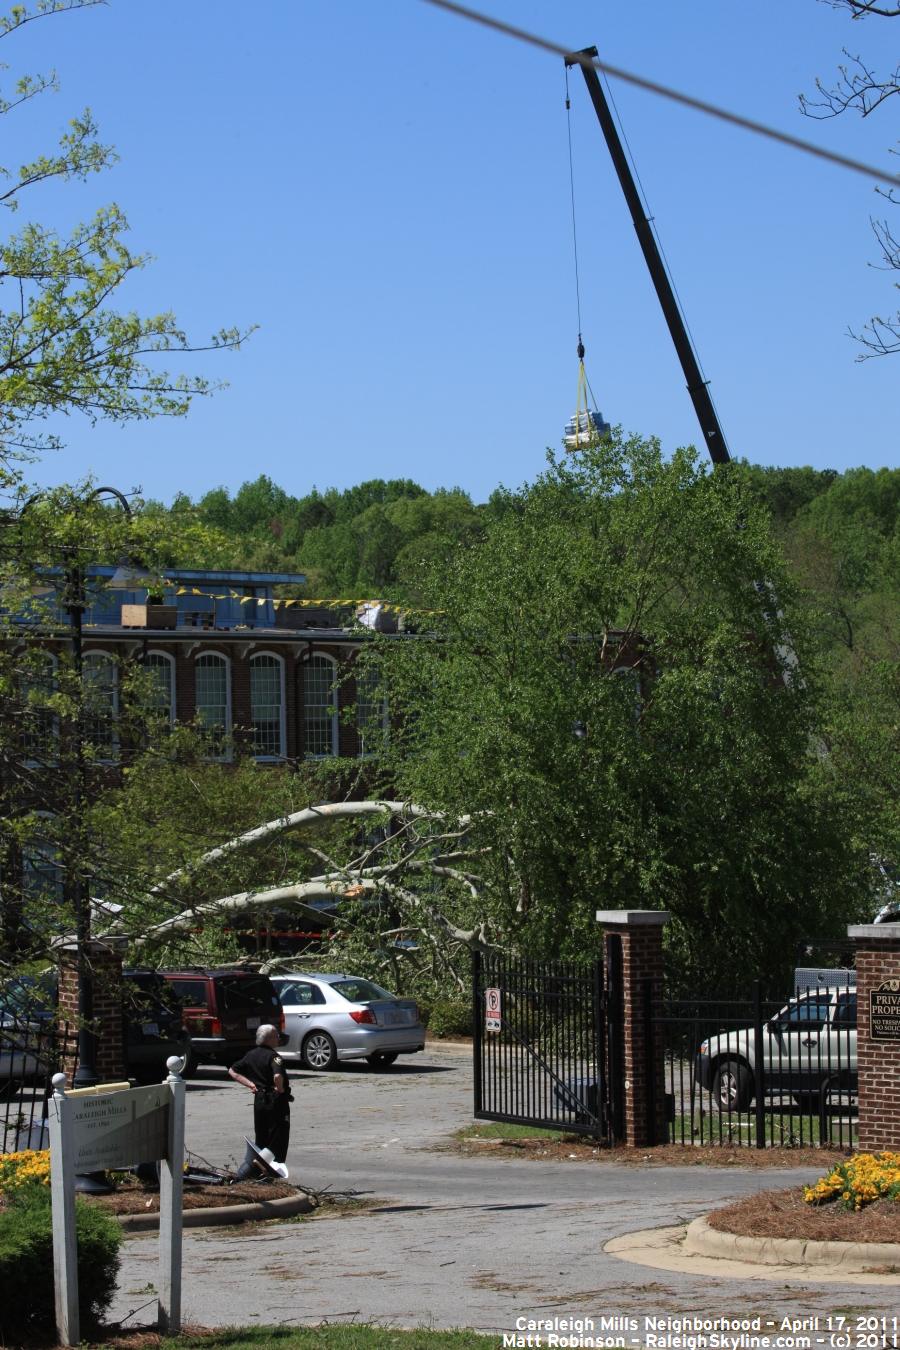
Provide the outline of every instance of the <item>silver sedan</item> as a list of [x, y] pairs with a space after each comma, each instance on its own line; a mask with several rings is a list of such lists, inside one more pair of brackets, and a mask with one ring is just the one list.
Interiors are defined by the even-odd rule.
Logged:
[[288, 1044], [279, 1051], [287, 1062], [297, 1062], [312, 1070], [330, 1070], [340, 1061], [365, 1059], [373, 1069], [387, 1068], [401, 1055], [424, 1051], [425, 1032], [415, 1001], [398, 998], [367, 979], [341, 974], [298, 974], [270, 976], [284, 1010]]

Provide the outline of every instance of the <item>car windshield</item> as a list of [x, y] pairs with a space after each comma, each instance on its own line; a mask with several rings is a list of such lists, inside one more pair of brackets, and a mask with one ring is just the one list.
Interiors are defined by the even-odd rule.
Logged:
[[208, 994], [206, 981], [201, 979], [177, 979], [172, 981], [179, 1002], [186, 1007], [208, 1007]]
[[223, 1009], [233, 1012], [244, 1011], [257, 1011], [261, 1008], [270, 1009], [279, 1005], [268, 976], [244, 976], [242, 977], [223, 977], [216, 981], [221, 995]]
[[349, 1001], [362, 1003], [387, 999], [393, 999], [395, 996], [372, 982], [365, 979], [349, 979], [331, 983], [331, 988]]
[[127, 1012], [136, 1017], [143, 1017], [148, 1020], [180, 1018], [180, 1004], [177, 994], [167, 982], [153, 971], [130, 972], [126, 971], [123, 975], [121, 992], [123, 1005]]
[[5, 1009], [10, 1015], [49, 1016], [56, 1002], [56, 989], [52, 978], [24, 976], [11, 981], [4, 986], [0, 998]]
[[794, 1002], [779, 1014], [778, 1025], [784, 1027], [802, 1026], [811, 1029], [824, 1026], [828, 1022], [831, 1006], [830, 998], [826, 995], [812, 997]]

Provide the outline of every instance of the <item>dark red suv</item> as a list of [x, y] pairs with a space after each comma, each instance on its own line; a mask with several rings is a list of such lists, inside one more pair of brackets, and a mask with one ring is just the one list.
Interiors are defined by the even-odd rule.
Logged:
[[159, 972], [173, 988], [183, 1011], [183, 1022], [192, 1039], [184, 1074], [192, 1074], [199, 1063], [214, 1063], [227, 1066], [236, 1061], [255, 1045], [256, 1031], [260, 1025], [270, 1024], [284, 1031], [284, 1014], [275, 989], [266, 975], [237, 968], [197, 968]]

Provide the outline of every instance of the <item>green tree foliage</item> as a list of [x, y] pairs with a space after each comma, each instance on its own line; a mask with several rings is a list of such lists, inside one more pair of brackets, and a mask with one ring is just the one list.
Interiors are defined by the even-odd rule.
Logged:
[[[94, 564], [129, 565], [151, 589], [172, 554], [171, 517], [144, 516], [136, 501], [130, 515], [119, 502], [89, 485], [57, 489], [30, 499], [2, 522], [0, 572], [0, 791], [0, 957], [13, 958], [45, 952], [51, 940], [72, 923], [77, 893], [94, 896], [114, 887], [115, 866], [103, 855], [89, 821], [89, 803], [108, 774], [107, 763], [130, 768], [147, 753], [168, 754], [167, 714], [161, 727], [155, 686], [138, 659], [99, 668], [79, 656], [75, 616], [102, 597], [102, 583], [89, 574]], [[215, 533], [193, 516], [183, 514], [174, 549], [211, 551]]]
[[[383, 598], [417, 600], [417, 580], [425, 558], [437, 555], [479, 528], [480, 514], [468, 495], [459, 489], [440, 489], [430, 494], [411, 480], [371, 480], [341, 492], [333, 488], [321, 493], [316, 489], [300, 499], [289, 495], [265, 475], [243, 484], [233, 497], [221, 486], [203, 495], [195, 505], [199, 519], [218, 532], [217, 539], [231, 538], [233, 563], [252, 568], [308, 572], [314, 589], [324, 596], [363, 598], [373, 592]], [[172, 512], [191, 503], [176, 500]], [[165, 507], [153, 502], [153, 512], [164, 513]]]
[[322, 855], [340, 851], [356, 827], [336, 825], [317, 833], [314, 842], [289, 834], [223, 858], [213, 869], [192, 866], [207, 851], [269, 819], [282, 818], [323, 800], [339, 799], [351, 789], [356, 766], [306, 764], [287, 772], [261, 765], [236, 750], [234, 762], [227, 765], [206, 760], [202, 740], [188, 728], [160, 738], [126, 768], [123, 784], [101, 793], [89, 810], [89, 832], [98, 875], [123, 911], [116, 927], [138, 940], [154, 925], [186, 909], [197, 908], [197, 922], [165, 943], [133, 948], [133, 956], [140, 961], [151, 959], [161, 964], [202, 963], [243, 955], [235, 934], [270, 926], [273, 910], [255, 910], [251, 918], [218, 918], [207, 909], [211, 902], [223, 896], [294, 884], [321, 870]]
[[[110, 308], [110, 299], [132, 273], [148, 266], [148, 255], [134, 252], [126, 245], [127, 220], [116, 204], [100, 207], [89, 221], [74, 224], [64, 233], [29, 218], [0, 247], [0, 485], [18, 481], [21, 462], [60, 444], [59, 437], [34, 429], [53, 414], [80, 412], [92, 422], [102, 418], [120, 422], [185, 413], [194, 397], [210, 393], [215, 386], [207, 377], [170, 373], [158, 363], [165, 355], [238, 345], [241, 336], [236, 328], [219, 331], [204, 348], [191, 342], [171, 312], [143, 316]], [[86, 180], [114, 163], [114, 151], [97, 139], [97, 128], [89, 109], [71, 119], [54, 149], [28, 159], [12, 150], [16, 167], [0, 164], [0, 203], [14, 212], [32, 201], [32, 193], [41, 183]], [[17, 5], [0, 18], [0, 41], [12, 39], [26, 23], [94, 6], [100, 0], [39, 0], [31, 6]], [[55, 75], [21, 75], [0, 94], [0, 114], [14, 121], [32, 99], [56, 87]]]
[[744, 461], [743, 465], [759, 495], [770, 511], [776, 527], [782, 529], [789, 527], [801, 509], [828, 490], [839, 476], [834, 470], [815, 470], [809, 466], [789, 467], [767, 467], [751, 465]]
[[578, 953], [596, 944], [595, 908], [669, 908], [674, 916], [670, 940], [675, 975], [683, 985], [734, 987], [738, 972], [768, 971], [774, 987], [784, 978], [797, 940], [813, 932], [840, 931], [861, 889], [859, 857], [846, 837], [831, 782], [816, 775], [812, 739], [820, 714], [814, 668], [807, 662], [803, 681], [785, 652], [806, 645], [793, 587], [748, 473], [738, 466], [708, 474], [684, 451], [664, 463], [657, 444], [634, 439], [551, 466], [534, 485], [505, 496], [478, 539], [430, 572], [425, 589], [433, 608], [441, 611], [434, 640], [382, 645], [377, 654], [398, 722], [391, 768], [405, 796], [453, 814], [475, 813], [469, 849], [485, 849], [479, 871], [488, 881], [478, 900], [460, 897], [461, 921], [484, 905], [494, 938], [528, 954]]

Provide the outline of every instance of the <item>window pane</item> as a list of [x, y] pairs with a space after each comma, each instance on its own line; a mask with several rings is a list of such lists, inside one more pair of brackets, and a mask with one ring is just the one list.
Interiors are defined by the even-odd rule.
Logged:
[[47, 705], [49, 700], [56, 691], [56, 662], [51, 655], [35, 655], [34, 661], [23, 675], [21, 681], [23, 709], [22, 754], [29, 763], [55, 763], [58, 755], [59, 723], [57, 715]]
[[387, 713], [386, 700], [379, 691], [379, 679], [376, 671], [366, 670], [360, 673], [357, 679], [357, 698], [356, 705], [359, 752], [360, 756], [375, 754], [384, 747], [387, 729]]
[[172, 721], [174, 720], [173, 677], [173, 664], [164, 654], [152, 653], [146, 657], [145, 667], [151, 677], [148, 692], [149, 708]]
[[116, 724], [118, 708], [117, 669], [112, 658], [104, 654], [89, 654], [83, 658], [83, 678], [85, 705], [84, 712], [84, 729], [85, 739], [99, 759], [112, 760], [117, 759], [118, 737]]
[[331, 756], [337, 754], [337, 715], [335, 683], [335, 667], [331, 661], [321, 656], [313, 656], [306, 668], [305, 675], [305, 749], [307, 756], [316, 757]]
[[48, 900], [54, 903], [61, 903], [63, 896], [63, 870], [59, 851], [53, 843], [45, 839], [35, 839], [25, 846], [22, 852], [22, 890], [26, 901], [39, 901]]
[[283, 723], [281, 662], [274, 657], [263, 655], [252, 659], [250, 670], [251, 698], [251, 712], [254, 754], [259, 757], [278, 758], [284, 754], [282, 731]]
[[195, 688], [196, 714], [203, 728], [211, 733], [215, 747], [215, 753], [220, 757], [224, 757], [226, 752], [226, 738], [229, 732], [228, 719], [228, 672], [225, 660], [210, 654], [199, 656], [195, 664]]

